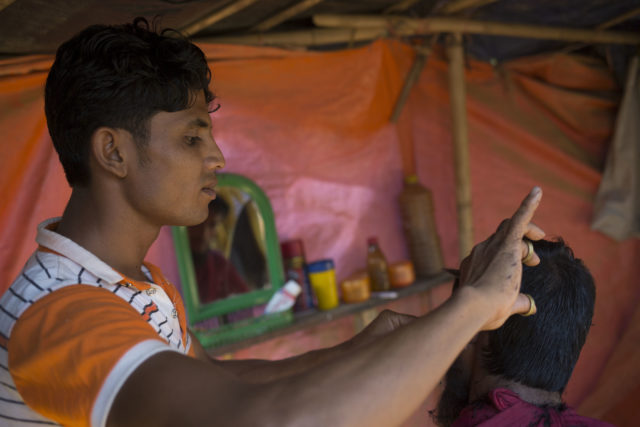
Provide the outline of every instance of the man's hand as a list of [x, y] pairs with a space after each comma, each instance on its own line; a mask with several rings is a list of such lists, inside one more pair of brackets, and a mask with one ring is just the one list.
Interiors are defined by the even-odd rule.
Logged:
[[358, 334], [349, 341], [353, 347], [357, 347], [361, 345], [365, 345], [391, 332], [404, 325], [411, 323], [416, 317], [411, 315], [399, 313], [389, 310], [384, 310], [365, 328]]
[[[486, 305], [488, 312], [494, 313], [483, 326], [483, 330], [495, 329], [501, 326], [511, 314], [526, 313], [530, 308], [530, 301], [525, 295], [519, 294], [522, 272], [522, 261], [528, 255], [529, 247], [523, 239], [538, 240], [544, 237], [544, 232], [534, 224], [530, 222], [542, 196], [542, 190], [536, 186], [523, 201], [518, 209], [511, 218], [503, 221], [495, 233], [486, 240], [475, 246], [472, 252], [461, 264], [460, 278], [461, 290], [467, 286], [467, 293], [471, 288], [475, 291], [474, 296], [478, 304]], [[527, 265], [534, 266], [540, 262], [539, 257], [534, 253], [527, 259]]]

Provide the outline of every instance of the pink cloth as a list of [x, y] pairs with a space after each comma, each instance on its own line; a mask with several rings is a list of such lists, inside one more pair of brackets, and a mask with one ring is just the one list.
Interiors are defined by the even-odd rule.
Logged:
[[229, 261], [221, 254], [213, 250], [209, 250], [202, 257], [195, 256], [194, 261], [198, 286], [201, 302], [209, 302], [224, 298], [230, 295], [248, 292], [250, 290], [242, 278]]
[[557, 426], [612, 427], [611, 424], [594, 419], [578, 415], [573, 409], [566, 407], [559, 409], [540, 407], [521, 400], [517, 394], [510, 390], [501, 388], [490, 391], [487, 402], [480, 402], [467, 406], [451, 426], [456, 427], [481, 426], [485, 427], [516, 426], [526, 426], [530, 427], [545, 426], [553, 427]]

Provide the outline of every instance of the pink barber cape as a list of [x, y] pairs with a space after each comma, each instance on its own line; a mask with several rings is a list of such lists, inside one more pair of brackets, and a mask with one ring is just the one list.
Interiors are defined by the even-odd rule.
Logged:
[[473, 404], [466, 407], [451, 427], [459, 427], [480, 426], [484, 427], [519, 426], [536, 427], [540, 426], [557, 427], [563, 426], [580, 427], [613, 427], [611, 424], [579, 415], [570, 408], [559, 409], [540, 407], [521, 400], [517, 394], [510, 390], [502, 388], [498, 388], [489, 393], [489, 401]]

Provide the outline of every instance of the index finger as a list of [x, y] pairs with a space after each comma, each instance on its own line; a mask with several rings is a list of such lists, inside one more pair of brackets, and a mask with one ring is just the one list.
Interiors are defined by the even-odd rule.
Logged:
[[522, 202], [517, 211], [513, 215], [509, 225], [509, 230], [508, 234], [515, 238], [520, 239], [524, 236], [527, 231], [530, 222], [540, 202], [542, 195], [542, 191], [540, 187], [536, 186], [529, 193]]

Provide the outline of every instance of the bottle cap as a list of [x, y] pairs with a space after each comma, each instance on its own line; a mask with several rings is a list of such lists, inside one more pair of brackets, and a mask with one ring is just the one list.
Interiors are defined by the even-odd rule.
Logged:
[[378, 241], [377, 237], [372, 237], [374, 236], [367, 238], [367, 245], [371, 246], [372, 245], [378, 245]]
[[334, 265], [333, 260], [329, 259], [325, 259], [317, 261], [307, 264], [307, 273], [317, 273], [326, 271], [334, 269]]
[[418, 178], [416, 174], [409, 174], [411, 175], [407, 175], [404, 179], [404, 182], [407, 184], [414, 184], [418, 182]]
[[293, 280], [288, 280], [283, 287], [284, 288], [282, 289], [295, 298], [296, 297], [301, 293], [301, 287], [297, 282]]
[[288, 259], [300, 256], [304, 258], [304, 249], [302, 240], [298, 239], [289, 240], [285, 241], [280, 244], [283, 259]]

